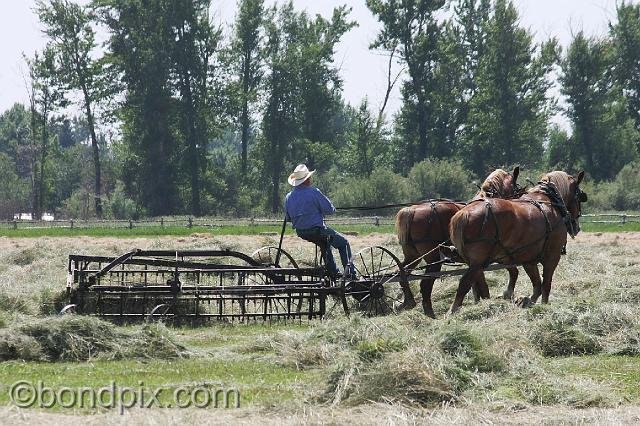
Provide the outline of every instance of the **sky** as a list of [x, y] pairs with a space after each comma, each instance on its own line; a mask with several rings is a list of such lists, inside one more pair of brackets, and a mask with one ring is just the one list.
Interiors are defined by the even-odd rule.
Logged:
[[[343, 80], [344, 97], [351, 105], [358, 105], [366, 96], [372, 109], [378, 109], [382, 102], [386, 87], [387, 57], [368, 48], [381, 27], [365, 5], [365, 0], [294, 0], [294, 5], [297, 10], [305, 9], [311, 15], [319, 14], [329, 18], [334, 7], [345, 4], [352, 8], [351, 18], [360, 24], [344, 36], [337, 48], [335, 60]], [[4, 111], [16, 102], [28, 102], [23, 76], [26, 70], [22, 54], [32, 56], [35, 51], [42, 49], [45, 43], [38, 20], [33, 10], [35, 0], [0, 0], [0, 112]], [[520, 14], [521, 24], [533, 32], [538, 42], [555, 36], [564, 47], [569, 44], [572, 34], [582, 30], [588, 35], [605, 35], [608, 30], [608, 23], [615, 19], [616, 0], [514, 0]], [[212, 0], [213, 21], [229, 29], [235, 14], [237, 0]], [[397, 86], [389, 101], [387, 112], [392, 113], [400, 108], [402, 102]], [[266, 0], [266, 4], [273, 4], [278, 0]], [[80, 0], [79, 3], [87, 3], [87, 0]]]

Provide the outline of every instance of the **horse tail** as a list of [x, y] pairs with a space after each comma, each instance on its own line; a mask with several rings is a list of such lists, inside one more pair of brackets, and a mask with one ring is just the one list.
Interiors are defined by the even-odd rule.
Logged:
[[411, 230], [411, 226], [415, 212], [412, 206], [402, 208], [396, 215], [395, 227], [399, 242], [400, 246], [413, 246], [410, 234]]
[[461, 209], [453, 216], [450, 222], [449, 227], [450, 239], [452, 243], [455, 247], [459, 255], [466, 261], [466, 257], [464, 251], [464, 233], [466, 225], [468, 222], [468, 213], [465, 209]]

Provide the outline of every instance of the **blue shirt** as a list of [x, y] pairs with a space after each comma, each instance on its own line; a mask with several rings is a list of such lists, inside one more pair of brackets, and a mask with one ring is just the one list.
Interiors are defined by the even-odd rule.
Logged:
[[291, 221], [294, 229], [301, 230], [317, 227], [325, 227], [324, 219], [324, 215], [329, 215], [335, 213], [336, 209], [331, 202], [318, 188], [310, 186], [298, 186], [286, 195], [285, 202], [285, 210], [287, 220]]

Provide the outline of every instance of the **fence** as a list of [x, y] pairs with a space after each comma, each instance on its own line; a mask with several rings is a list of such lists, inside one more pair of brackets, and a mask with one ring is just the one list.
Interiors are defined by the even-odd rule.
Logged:
[[[27, 229], [50, 228], [85, 229], [123, 229], [165, 227], [184, 227], [191, 228], [196, 227], [215, 228], [227, 226], [235, 226], [282, 225], [282, 219], [276, 218], [217, 218], [173, 217], [171, 218], [158, 218], [139, 220], [76, 220], [30, 221], [24, 220], [0, 221], [0, 229]], [[327, 223], [331, 225], [360, 225], [381, 226], [394, 224], [394, 216], [376, 216], [348, 217], [339, 215], [327, 218]], [[581, 223], [618, 224], [622, 226], [628, 223], [640, 222], [640, 214], [612, 213], [604, 214], [586, 214], [581, 217]]]

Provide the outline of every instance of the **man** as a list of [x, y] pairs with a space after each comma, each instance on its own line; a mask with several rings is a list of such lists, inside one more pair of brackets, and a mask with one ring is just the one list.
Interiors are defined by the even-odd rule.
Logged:
[[[329, 274], [333, 277], [338, 277], [338, 272], [332, 252], [331, 247], [338, 248], [344, 270], [348, 272], [347, 267], [351, 254], [350, 244], [345, 237], [331, 228], [327, 227], [324, 221], [324, 216], [335, 213], [336, 209], [328, 198], [317, 188], [312, 186], [311, 177], [316, 171], [309, 171], [306, 165], [300, 163], [288, 179], [288, 183], [294, 188], [286, 195], [285, 204], [286, 219], [291, 222], [297, 234], [301, 238], [319, 245], [323, 248], [323, 254]], [[324, 240], [327, 244], [321, 244]]]

